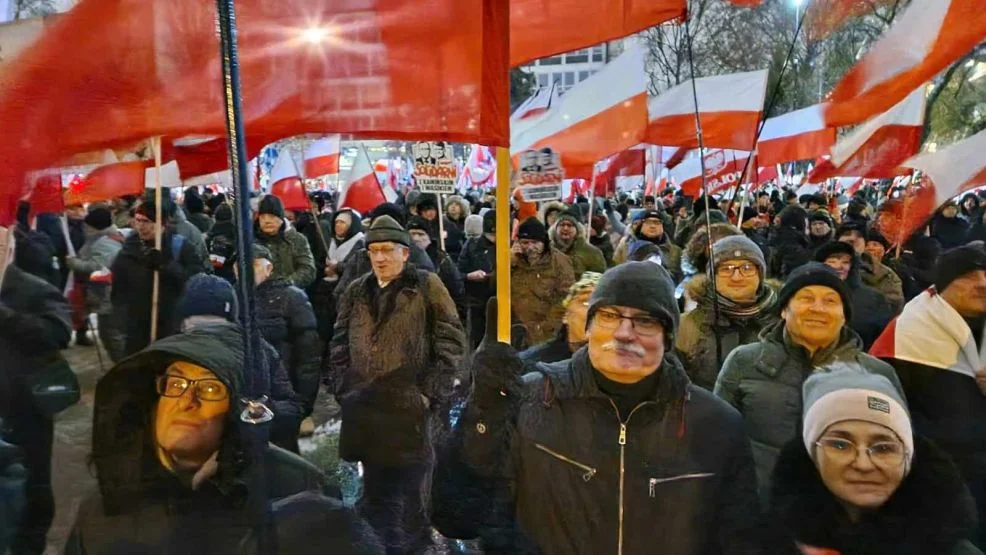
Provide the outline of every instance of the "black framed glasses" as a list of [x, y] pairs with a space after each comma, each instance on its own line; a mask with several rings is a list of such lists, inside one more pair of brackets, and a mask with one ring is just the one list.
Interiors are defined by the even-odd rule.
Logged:
[[725, 279], [732, 277], [737, 271], [743, 277], [753, 277], [758, 275], [758, 267], [754, 264], [749, 262], [745, 262], [741, 264], [734, 264], [726, 263], [718, 265], [716, 269], [717, 277]]
[[157, 393], [164, 397], [175, 398], [182, 397], [190, 388], [198, 399], [212, 402], [225, 400], [228, 396], [228, 390], [226, 386], [220, 379], [212, 378], [193, 380], [180, 376], [165, 374], [157, 378], [156, 385]]
[[635, 332], [643, 336], [654, 336], [663, 333], [663, 324], [657, 319], [650, 316], [644, 315], [627, 316], [616, 311], [607, 309], [600, 309], [595, 312], [593, 320], [599, 326], [606, 329], [617, 329], [623, 320], [629, 320]]

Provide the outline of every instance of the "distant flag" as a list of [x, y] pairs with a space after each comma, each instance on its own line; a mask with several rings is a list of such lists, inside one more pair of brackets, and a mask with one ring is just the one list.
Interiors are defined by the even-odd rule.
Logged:
[[[390, 202], [376, 175], [363, 145], [360, 143], [359, 152], [345, 182], [340, 190], [336, 208], [352, 208], [363, 214], [367, 214], [375, 207], [385, 202]], [[392, 198], [396, 198], [395, 191]]]
[[146, 178], [148, 163], [143, 161], [133, 161], [105, 165], [96, 168], [83, 178], [70, 183], [69, 187], [65, 192], [65, 203], [69, 205], [99, 202], [113, 199], [128, 195], [142, 195], [146, 188]]
[[832, 127], [825, 127], [821, 105], [815, 105], [803, 109], [797, 110], [766, 120], [757, 146], [758, 156], [761, 164], [768, 165], [815, 158], [827, 152], [836, 141], [836, 129]]
[[[749, 152], [726, 149], [713, 149], [704, 156], [706, 185], [710, 194], [719, 193], [737, 184], [740, 180]], [[673, 179], [681, 188], [684, 194], [696, 198], [702, 194], [702, 158], [696, 157], [687, 160], [674, 169], [669, 171], [669, 178]]]
[[291, 154], [288, 149], [282, 149], [270, 173], [270, 193], [281, 200], [285, 209], [295, 211], [308, 211], [310, 204], [302, 180]]
[[304, 154], [305, 177], [310, 179], [317, 177], [335, 175], [339, 174], [340, 150], [340, 135], [332, 135], [317, 140], [310, 144]]
[[526, 100], [517, 108], [511, 116], [511, 123], [541, 115], [548, 111], [552, 105], [556, 103], [559, 97], [556, 82], [552, 82], [548, 87], [540, 87]]
[[897, 18], [890, 30], [871, 47], [830, 93], [825, 111], [826, 124], [830, 126], [843, 126], [859, 123], [892, 107], [986, 39], [986, 19], [983, 0], [920, 0], [911, 3]]
[[948, 200], [966, 191], [986, 184], [986, 130], [935, 152], [918, 155], [902, 163], [902, 166], [919, 170], [929, 177], [932, 183], [935, 195], [936, 209]]

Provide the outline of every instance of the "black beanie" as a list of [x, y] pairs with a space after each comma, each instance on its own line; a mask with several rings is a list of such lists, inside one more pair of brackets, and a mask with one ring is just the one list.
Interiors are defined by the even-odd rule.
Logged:
[[742, 217], [743, 222], [752, 221], [759, 217], [759, 213], [757, 209], [753, 207], [749, 206], [745, 206], [743, 210], [743, 219]]
[[[406, 228], [408, 232], [412, 230], [417, 230], [426, 232], [431, 237], [433, 226], [431, 226], [429, 222], [420, 216], [413, 216], [408, 220]], [[433, 236], [432, 239], [436, 239]]]
[[229, 222], [233, 221], [233, 214], [232, 207], [229, 205], [224, 203], [218, 205], [215, 209], [214, 217], [216, 222]]
[[974, 241], [965, 245], [944, 251], [939, 257], [935, 269], [934, 285], [937, 291], [942, 292], [955, 280], [970, 272], [978, 270], [986, 270], [986, 244], [982, 241]]
[[819, 246], [814, 253], [814, 260], [823, 263], [830, 257], [837, 254], [844, 254], [849, 255], [855, 266], [855, 259], [857, 254], [853, 246], [848, 243], [836, 240], [832, 240]]
[[422, 193], [417, 199], [416, 205], [419, 215], [423, 210], [430, 209], [438, 210], [438, 199], [436, 194], [432, 193]]
[[650, 262], [626, 262], [606, 271], [600, 279], [590, 298], [586, 322], [591, 322], [594, 314], [599, 308], [610, 306], [622, 306], [640, 309], [661, 321], [669, 340], [673, 340], [679, 323], [680, 313], [674, 293], [675, 287], [669, 274], [661, 265]]
[[780, 226], [795, 229], [803, 234], [807, 221], [807, 213], [802, 207], [795, 205], [786, 206], [778, 215], [780, 220]]
[[99, 206], [91, 209], [84, 219], [84, 223], [97, 230], [103, 230], [108, 228], [113, 224], [111, 211], [103, 206]]
[[200, 273], [189, 279], [186, 285], [184, 293], [178, 305], [177, 315], [179, 322], [191, 316], [219, 316], [231, 322], [236, 321], [238, 309], [237, 298], [233, 287], [229, 281], [214, 275]]
[[482, 217], [483, 221], [482, 229], [484, 234], [491, 234], [496, 232], [496, 211], [491, 209], [486, 211]]
[[542, 242], [546, 247], [549, 240], [547, 231], [544, 224], [540, 222], [537, 218], [532, 216], [520, 224], [517, 235], [518, 239], [536, 240]]
[[283, 205], [280, 199], [274, 195], [268, 194], [261, 199], [258, 206], [258, 214], [266, 214], [273, 215], [279, 218], [283, 219], [285, 218]]
[[403, 225], [406, 221], [404, 210], [398, 205], [390, 202], [378, 205], [369, 212], [368, 217], [370, 220], [374, 220], [379, 217], [384, 215], [389, 216], [395, 220], [399, 224]]
[[184, 198], [184, 205], [187, 212], [191, 214], [202, 213], [204, 210], [204, 201], [196, 194], [192, 195], [189, 195]]
[[890, 241], [881, 233], [874, 227], [871, 226], [867, 231], [865, 236], [867, 242], [872, 241], [882, 244], [885, 249], [889, 249], [891, 245]]
[[852, 310], [851, 299], [848, 288], [836, 272], [831, 268], [819, 262], [809, 262], [793, 270], [778, 293], [777, 306], [779, 312], [785, 308], [793, 296], [800, 290], [808, 286], [823, 286], [831, 288], [839, 294], [842, 301], [845, 320], [850, 322]]

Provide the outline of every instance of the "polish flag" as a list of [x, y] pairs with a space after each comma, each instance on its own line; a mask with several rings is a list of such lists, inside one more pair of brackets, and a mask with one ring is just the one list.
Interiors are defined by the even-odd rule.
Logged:
[[776, 117], [770, 118], [765, 121], [757, 147], [759, 162], [765, 165], [773, 165], [786, 162], [815, 158], [827, 152], [836, 141], [836, 128], [825, 127], [821, 105], [815, 105]]
[[105, 201], [127, 195], [142, 195], [146, 187], [146, 171], [148, 167], [148, 163], [144, 161], [136, 161], [104, 165], [94, 169], [81, 180], [73, 181], [65, 192], [65, 204], [70, 205], [81, 204]]
[[[682, 147], [678, 148], [672, 147], [674, 149], [672, 154], [666, 158], [665, 167], [669, 169], [672, 169], [678, 165], [684, 160], [688, 153], [695, 149], [686, 148]], [[661, 148], [667, 148], [666, 146]]]
[[[361, 143], [359, 152], [345, 184], [341, 187], [336, 208], [351, 208], [363, 214], [367, 214], [379, 205], [385, 202], [392, 202], [378, 180], [364, 148]], [[397, 193], [392, 193], [395, 199]]]
[[898, 0], [813, 0], [805, 10], [804, 21], [809, 41], [817, 41], [825, 38], [844, 24], [850, 19], [872, 14], [881, 5], [888, 5]]
[[308, 211], [310, 204], [301, 177], [289, 151], [285, 149], [280, 152], [270, 173], [271, 193], [282, 201], [285, 209], [295, 211]]
[[[757, 127], [762, 116], [768, 75], [767, 69], [750, 72], [699, 78], [695, 80], [702, 131], [705, 147], [749, 150], [754, 145]], [[649, 121], [645, 141], [653, 144], [698, 148], [695, 116], [696, 110], [691, 81], [687, 81], [648, 101]]]
[[934, 187], [936, 205], [934, 209], [938, 208], [949, 199], [969, 190], [986, 184], [986, 130], [935, 152], [917, 155], [901, 164], [902, 166], [919, 170], [929, 176]]
[[340, 136], [338, 134], [319, 139], [310, 144], [304, 154], [305, 177], [310, 178], [331, 175], [337, 175], [339, 172], [340, 150]]
[[535, 93], [522, 103], [514, 112], [511, 116], [511, 123], [541, 115], [547, 112], [559, 99], [559, 93], [557, 89], [556, 82], [552, 82], [551, 86], [538, 88]]
[[547, 112], [541, 116], [522, 121], [511, 128], [511, 155], [516, 157], [525, 150], [549, 147], [561, 155], [561, 163], [568, 178], [591, 178], [593, 166], [597, 161], [641, 143], [647, 117], [646, 73], [644, 69], [644, 51], [637, 45], [630, 47], [620, 56], [597, 73], [572, 88]]
[[834, 177], [894, 178], [902, 173], [899, 165], [917, 152], [919, 148], [925, 113], [925, 89], [920, 87], [892, 109], [860, 126], [849, 135], [835, 144], [831, 149], [831, 156], [828, 161], [817, 165], [807, 178], [811, 183]]
[[[727, 149], [715, 149], [705, 154], [705, 174], [707, 187], [710, 194], [718, 193], [736, 185], [739, 181], [750, 152]], [[682, 190], [684, 194], [696, 198], [702, 194], [702, 158], [696, 157], [685, 161], [669, 172], [669, 178], [676, 182]]]
[[825, 109], [826, 125], [841, 126], [859, 123], [881, 112], [886, 111], [986, 39], [986, 19], [983, 0], [926, 0], [913, 2], [898, 17], [890, 29], [841, 80], [830, 94], [829, 103]]

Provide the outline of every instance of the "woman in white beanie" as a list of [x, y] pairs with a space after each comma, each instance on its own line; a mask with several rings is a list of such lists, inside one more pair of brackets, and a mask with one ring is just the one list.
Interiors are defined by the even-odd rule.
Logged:
[[928, 441], [914, 436], [905, 400], [887, 378], [848, 364], [837, 364], [811, 376], [803, 386], [803, 436], [792, 441], [781, 452], [772, 476], [770, 498], [772, 532], [768, 552], [773, 554], [878, 555], [982, 555], [968, 540], [975, 531], [976, 515], [971, 496], [948, 456]]

